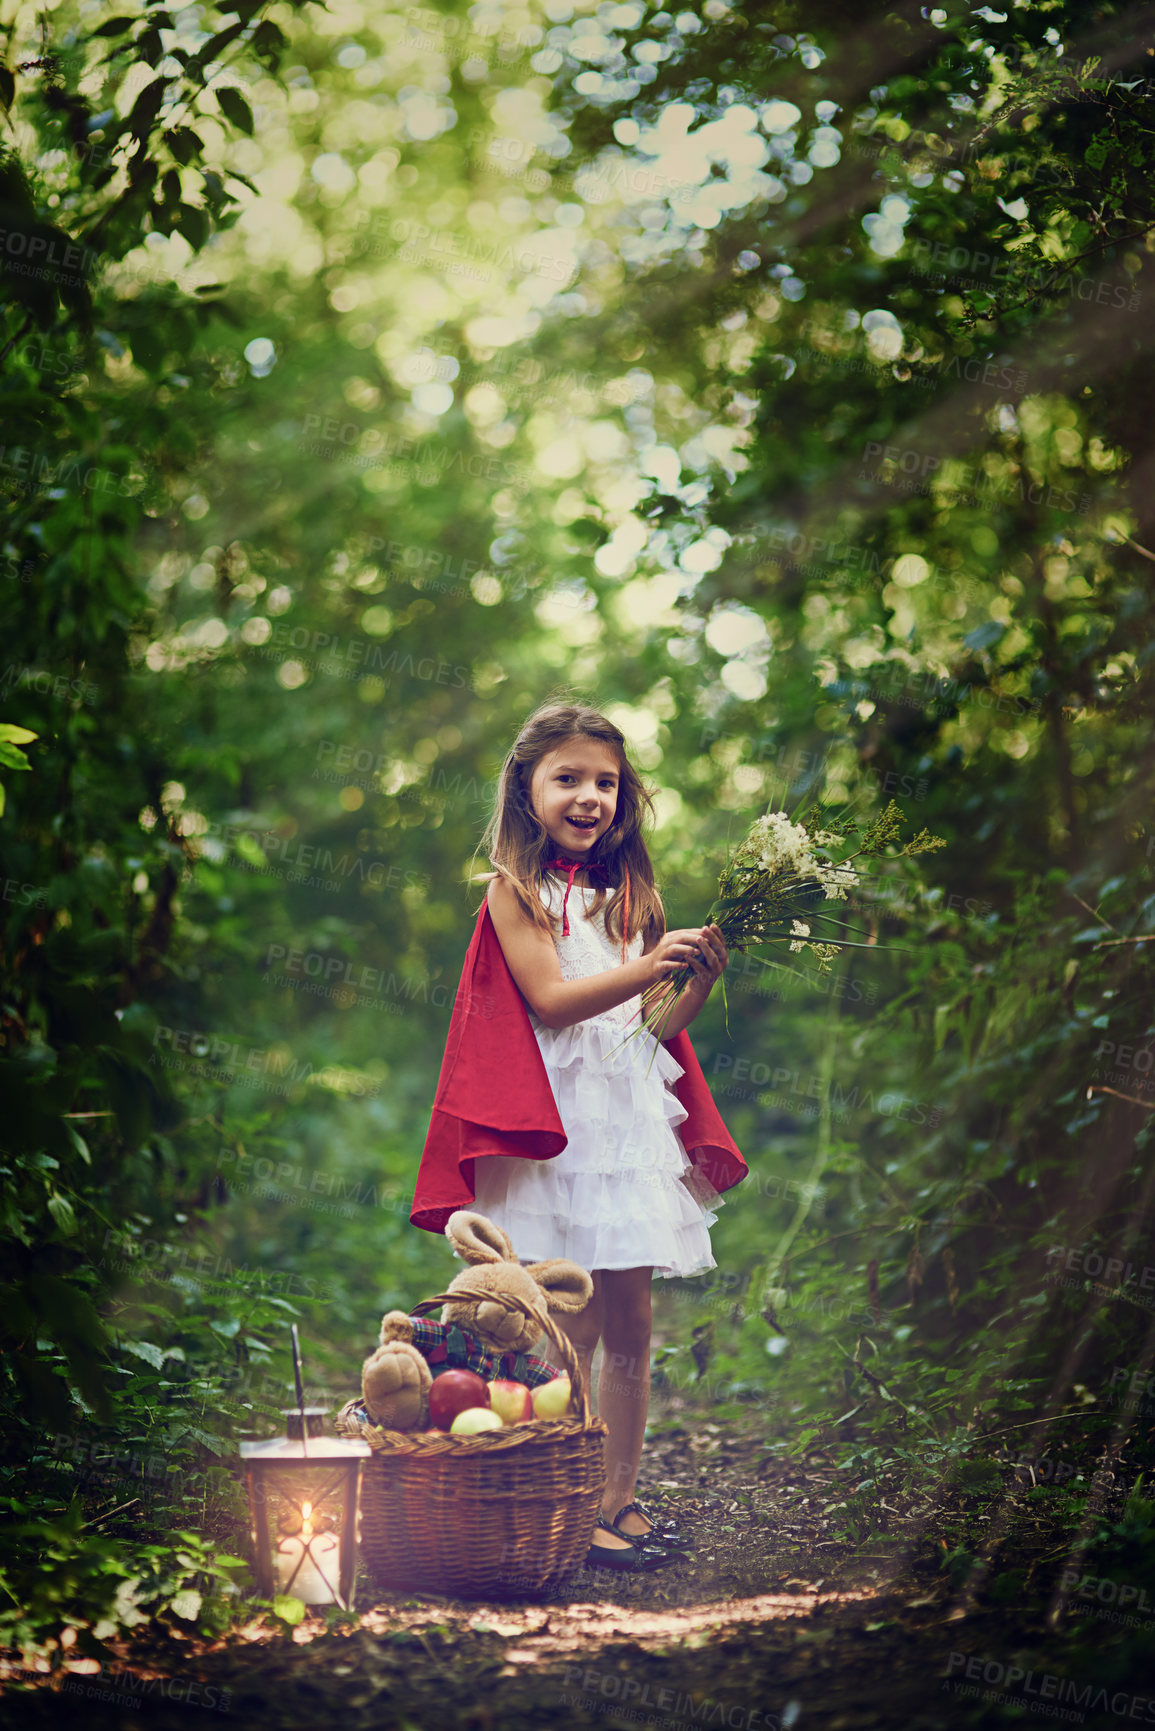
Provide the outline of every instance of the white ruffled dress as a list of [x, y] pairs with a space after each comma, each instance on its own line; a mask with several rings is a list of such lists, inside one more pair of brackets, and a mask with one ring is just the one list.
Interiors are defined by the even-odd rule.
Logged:
[[[562, 1029], [545, 1028], [531, 1009], [529, 1014], [567, 1139], [567, 1146], [555, 1157], [541, 1161], [512, 1156], [495, 1156], [475, 1161], [475, 1208], [505, 1229], [522, 1261], [568, 1257], [587, 1270], [651, 1266], [658, 1277], [686, 1277], [716, 1267], [708, 1235], [722, 1198], [691, 1164], [676, 1128], [688, 1116], [671, 1087], [684, 1070], [648, 1031], [627, 1038], [640, 1022], [640, 998], [635, 996], [615, 1008]], [[564, 882], [551, 875], [541, 883], [542, 902], [559, 918], [554, 937], [564, 979], [575, 981], [621, 965], [621, 945], [606, 933], [603, 908], [590, 918], [595, 889], [575, 883], [569, 897], [569, 935], [562, 937], [560, 914]], [[643, 952], [640, 933], [626, 951], [632, 960]]]

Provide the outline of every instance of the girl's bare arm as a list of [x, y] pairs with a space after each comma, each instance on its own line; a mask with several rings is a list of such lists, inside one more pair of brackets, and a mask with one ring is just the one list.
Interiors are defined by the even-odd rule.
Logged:
[[512, 889], [501, 877], [491, 881], [487, 896], [490, 913], [510, 972], [523, 996], [544, 1025], [558, 1030], [612, 1009], [662, 979], [691, 958], [704, 937], [701, 928], [669, 931], [641, 957], [593, 976], [573, 981], [564, 981], [553, 938], [523, 915]]

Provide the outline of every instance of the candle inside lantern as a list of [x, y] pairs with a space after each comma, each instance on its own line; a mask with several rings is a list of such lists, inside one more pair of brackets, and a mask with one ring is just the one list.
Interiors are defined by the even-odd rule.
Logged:
[[338, 1541], [333, 1532], [315, 1531], [312, 1520], [313, 1506], [309, 1501], [301, 1504], [302, 1527], [299, 1538], [292, 1537], [282, 1540], [277, 1553], [278, 1582], [281, 1592], [294, 1596], [306, 1604], [331, 1603], [337, 1601]]

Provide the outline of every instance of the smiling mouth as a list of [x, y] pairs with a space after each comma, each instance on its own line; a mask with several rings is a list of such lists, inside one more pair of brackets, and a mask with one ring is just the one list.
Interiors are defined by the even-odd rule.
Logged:
[[581, 818], [567, 817], [566, 822], [575, 828], [582, 832], [589, 832], [596, 828], [597, 820], [594, 818]]

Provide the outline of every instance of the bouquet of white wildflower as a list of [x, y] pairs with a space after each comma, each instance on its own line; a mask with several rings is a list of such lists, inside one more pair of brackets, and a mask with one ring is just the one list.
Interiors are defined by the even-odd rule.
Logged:
[[[755, 822], [722, 871], [717, 896], [703, 923], [718, 925], [729, 951], [745, 952], [767, 943], [787, 943], [791, 952], [811, 951], [818, 959], [819, 972], [828, 971], [831, 959], [844, 947], [868, 947], [839, 936], [839, 942], [826, 941], [812, 926], [839, 917], [825, 910], [823, 903], [844, 901], [862, 879], [850, 861], [884, 854], [900, 836], [903, 815], [892, 800], [879, 817], [863, 828], [853, 817], [821, 805], [792, 819], [783, 811], [770, 811]], [[643, 1022], [658, 1038], [675, 1002], [694, 976], [686, 966], [642, 995]], [[934, 851], [946, 844], [923, 829], [892, 858]]]

